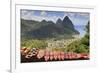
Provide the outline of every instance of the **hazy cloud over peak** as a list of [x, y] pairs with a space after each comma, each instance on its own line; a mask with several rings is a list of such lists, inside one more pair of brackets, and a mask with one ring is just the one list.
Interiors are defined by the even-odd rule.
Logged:
[[90, 13], [78, 12], [68, 12], [54, 11], [50, 11], [36, 10], [28, 10], [22, 9], [21, 12], [21, 18], [25, 19], [30, 20], [42, 21], [44, 19], [48, 21], [51, 21], [56, 22], [58, 18], [62, 19], [63, 20], [65, 16], [67, 16], [71, 19], [75, 26], [76, 25], [86, 25], [86, 24], [89, 20], [90, 15], [88, 14]]

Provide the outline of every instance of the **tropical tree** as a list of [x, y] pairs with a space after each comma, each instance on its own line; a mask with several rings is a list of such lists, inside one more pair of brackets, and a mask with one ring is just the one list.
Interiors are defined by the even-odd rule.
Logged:
[[67, 46], [68, 50], [67, 48], [67, 52], [71, 52], [82, 53], [89, 53], [89, 37], [90, 39], [89, 32], [90, 32], [89, 27], [89, 21], [85, 28], [86, 33], [83, 38], [82, 38], [79, 40], [77, 40], [73, 42]]

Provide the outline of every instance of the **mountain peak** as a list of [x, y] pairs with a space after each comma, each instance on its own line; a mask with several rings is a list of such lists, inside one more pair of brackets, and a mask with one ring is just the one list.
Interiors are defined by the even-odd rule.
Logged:
[[58, 20], [56, 22], [56, 26], [60, 28], [64, 27], [62, 25], [62, 21], [59, 17]]
[[63, 23], [62, 23], [64, 27], [71, 28], [69, 29], [74, 29], [74, 26], [72, 22], [68, 16], [65, 16], [64, 20], [63, 18]]
[[59, 17], [58, 20], [57, 19], [56, 24], [62, 24], [62, 21]]
[[[54, 38], [61, 37], [59, 36], [65, 37], [66, 34], [66, 38], [70, 36], [70, 37], [74, 34], [78, 34], [78, 32], [74, 27], [73, 23], [72, 22], [67, 15], [62, 21], [59, 17], [55, 24], [53, 21], [49, 21], [43, 20], [40, 22], [36, 22], [28, 23], [31, 21], [27, 20], [23, 20], [25, 21], [21, 20], [22, 25], [21, 23], [21, 27], [23, 27], [23, 29], [21, 29], [21, 30], [23, 34], [22, 36], [27, 38], [31, 37], [29, 38]], [[30, 29], [31, 30], [26, 30], [26, 29]], [[32, 26], [29, 26], [30, 25]]]
[[40, 21], [43, 23], [48, 22], [45, 20]]
[[64, 19], [69, 19], [69, 17], [67, 16], [65, 16]]

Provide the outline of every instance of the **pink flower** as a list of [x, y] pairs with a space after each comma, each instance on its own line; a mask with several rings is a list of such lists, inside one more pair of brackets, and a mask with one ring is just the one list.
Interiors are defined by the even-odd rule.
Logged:
[[64, 52], [62, 52], [60, 54], [61, 56], [61, 60], [64, 60]]
[[38, 55], [37, 53], [37, 57], [38, 59], [43, 58], [45, 53], [44, 50], [39, 50]]
[[57, 60], [58, 52], [56, 51], [52, 52], [54, 53], [54, 59]]
[[50, 60], [53, 60], [54, 56], [53, 58], [54, 55], [52, 51], [50, 51]]
[[49, 60], [49, 51], [47, 51], [49, 50], [45, 51], [45, 57], [44, 55], [45, 61], [47, 61]]

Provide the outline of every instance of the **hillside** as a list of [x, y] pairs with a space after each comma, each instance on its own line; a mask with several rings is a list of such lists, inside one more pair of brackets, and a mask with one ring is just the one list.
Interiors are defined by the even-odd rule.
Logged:
[[62, 20], [60, 19], [59, 18], [55, 24], [53, 21], [49, 21], [43, 20], [41, 22], [32, 20], [29, 20], [21, 19], [21, 37], [24, 38], [31, 38], [29, 39], [34, 38], [54, 38], [63, 37], [67, 37], [65, 38], [70, 37], [71, 39], [72, 35], [80, 34], [79, 33], [74, 27], [74, 24], [72, 22], [69, 18], [68, 16], [64, 16], [66, 17]]

